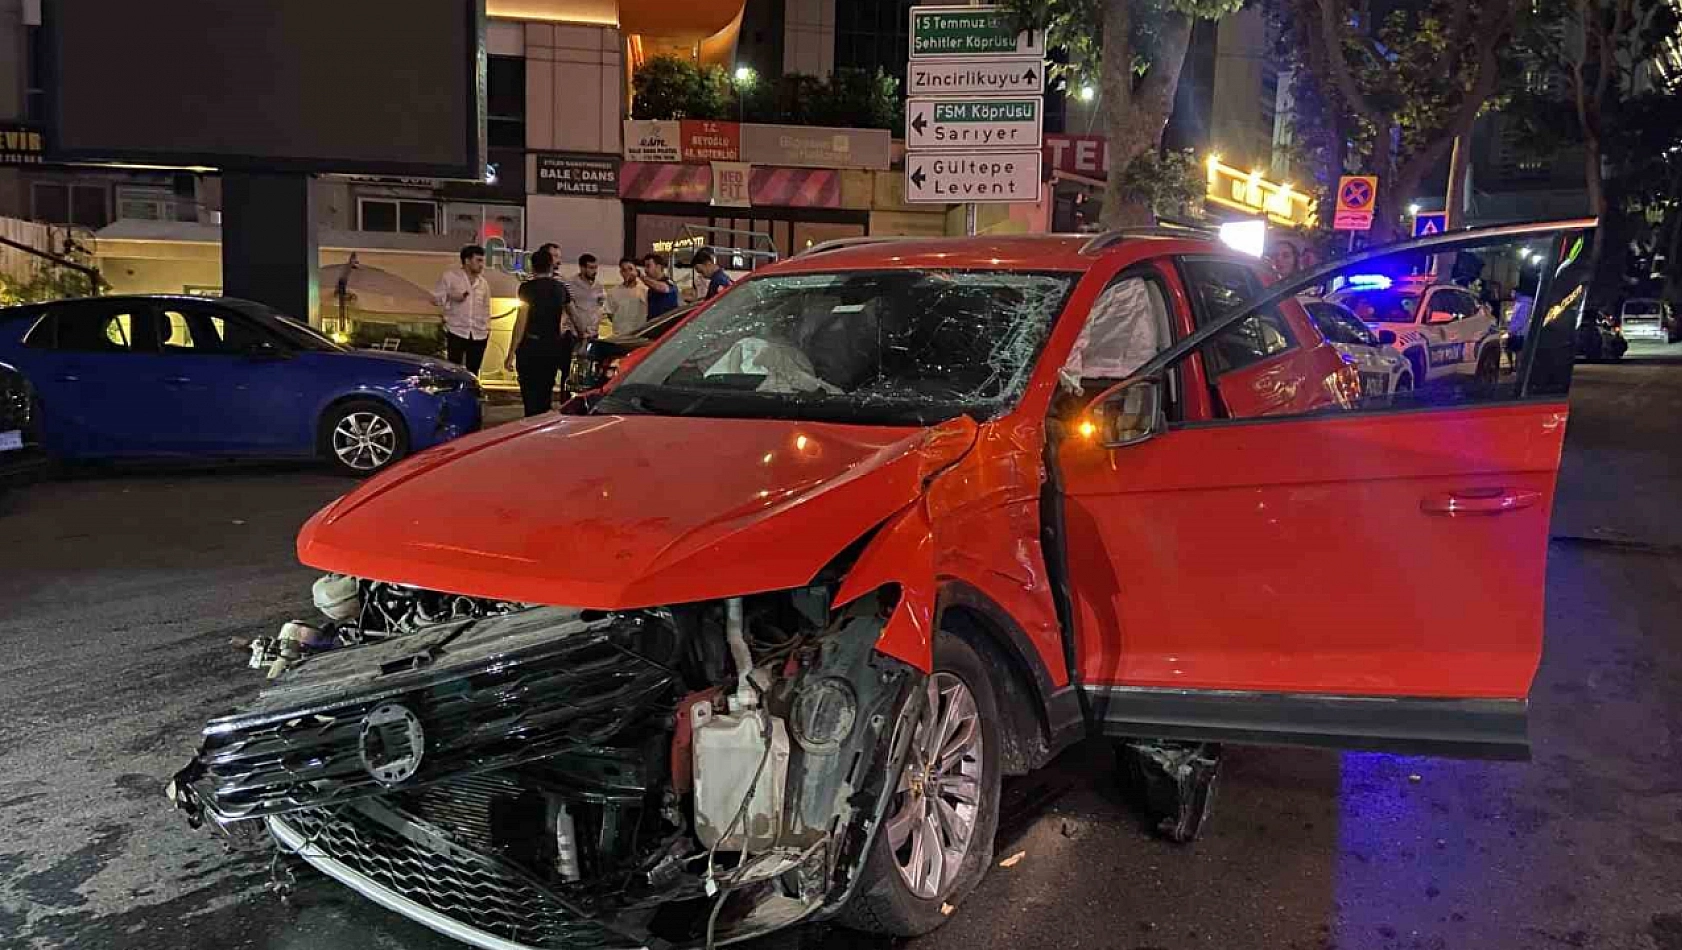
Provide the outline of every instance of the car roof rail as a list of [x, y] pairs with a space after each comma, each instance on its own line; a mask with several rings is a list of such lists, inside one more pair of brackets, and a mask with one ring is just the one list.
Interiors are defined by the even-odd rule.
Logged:
[[826, 240], [799, 251], [793, 256], [803, 257], [851, 247], [894, 242], [905, 242], [931, 240], [925, 237], [884, 235], [882, 236], [859, 236]]
[[1084, 255], [1098, 254], [1128, 240], [1147, 238], [1215, 237], [1218, 232], [1212, 227], [1174, 218], [1158, 217], [1156, 225], [1114, 229], [1092, 236], [1081, 249], [1080, 253]]

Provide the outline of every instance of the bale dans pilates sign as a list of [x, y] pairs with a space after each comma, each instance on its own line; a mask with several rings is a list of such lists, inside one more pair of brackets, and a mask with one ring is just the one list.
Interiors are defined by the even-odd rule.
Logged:
[[910, 8], [910, 54], [912, 59], [940, 57], [1044, 56], [1043, 36], [1038, 31], [1019, 31], [1014, 28], [1011, 17], [1002, 9], [995, 7], [943, 7], [915, 6]]

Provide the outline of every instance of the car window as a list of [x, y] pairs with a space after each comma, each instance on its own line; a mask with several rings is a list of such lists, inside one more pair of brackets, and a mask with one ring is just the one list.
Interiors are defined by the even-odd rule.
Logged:
[[1360, 320], [1366, 323], [1410, 324], [1415, 322], [1419, 296], [1397, 289], [1392, 289], [1387, 279], [1377, 278], [1371, 283], [1356, 282], [1353, 289], [1339, 291], [1331, 296], [1331, 301], [1347, 308]]
[[1076, 343], [1059, 375], [1065, 387], [1073, 392], [1102, 387], [1124, 379], [1147, 360], [1172, 342], [1169, 314], [1165, 295], [1158, 281], [1141, 276], [1125, 276], [1106, 288], [1093, 305]]
[[130, 304], [86, 302], [62, 307], [49, 316], [53, 326], [49, 335], [43, 335], [41, 326], [31, 336], [32, 342], [38, 334], [43, 336], [43, 343], [50, 338], [52, 349], [85, 352], [152, 352], [155, 348], [155, 336], [151, 331], [151, 318], [144, 308]]
[[[1213, 374], [1218, 375], [1245, 367], [1285, 352], [1295, 345], [1294, 335], [1277, 307], [1271, 307], [1236, 324], [1215, 337], [1205, 349]], [[1264, 285], [1253, 269], [1241, 263], [1230, 261], [1189, 259], [1183, 262], [1186, 286], [1193, 302], [1195, 318], [1199, 327], [1222, 316], [1261, 293]]]
[[[1513, 289], [1521, 300], [1534, 300], [1526, 334], [1473, 333], [1446, 340], [1401, 328], [1386, 346], [1404, 361], [1391, 373], [1373, 373], [1345, 363], [1321, 364], [1303, 360], [1304, 374], [1290, 380], [1300, 398], [1268, 404], [1261, 400], [1225, 418], [1236, 423], [1248, 418], [1359, 411], [1445, 408], [1539, 396], [1556, 397], [1567, 393], [1574, 363], [1577, 327], [1585, 299], [1591, 229], [1575, 221], [1552, 231], [1515, 227], [1424, 243], [1432, 247], [1460, 245], [1478, 252], [1461, 256], [1481, 267], [1459, 277], [1491, 283], [1521, 274]], [[1343, 271], [1324, 270], [1267, 290], [1256, 299], [1266, 302], [1311, 283], [1343, 288], [1332, 297], [1365, 307], [1404, 306], [1411, 298], [1399, 288], [1422, 280], [1409, 271], [1421, 257], [1420, 242], [1406, 242], [1408, 250], [1374, 251], [1356, 255]], [[1219, 339], [1221, 334], [1248, 321], [1244, 313], [1229, 313], [1230, 319], [1197, 334], [1141, 367], [1135, 374], [1170, 368]], [[1461, 287], [1432, 289], [1456, 314], [1479, 311], [1476, 297]], [[1540, 240], [1550, 247], [1551, 265], [1536, 260], [1534, 245]]]
[[1475, 301], [1467, 295], [1455, 290], [1440, 289], [1432, 292], [1429, 298], [1426, 311], [1426, 324], [1440, 325], [1457, 321], [1472, 315], [1476, 309]]
[[1303, 306], [1324, 337], [1330, 342], [1351, 345], [1377, 345], [1377, 341], [1369, 329], [1344, 308], [1338, 305], [1323, 301], [1304, 301]]
[[[195, 340], [191, 324], [186, 315], [175, 309], [164, 309], [159, 312], [159, 331], [162, 350], [167, 353], [189, 351], [200, 349]], [[203, 349], [214, 349], [214, 343], [206, 340]]]

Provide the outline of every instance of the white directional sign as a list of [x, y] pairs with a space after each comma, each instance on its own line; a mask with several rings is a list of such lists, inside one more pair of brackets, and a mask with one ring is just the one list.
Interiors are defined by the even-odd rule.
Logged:
[[1041, 151], [1037, 150], [1016, 152], [914, 153], [906, 155], [905, 201], [913, 203], [995, 203], [1036, 202], [1040, 199], [1041, 177]]
[[907, 150], [1002, 148], [1040, 148], [1043, 118], [1040, 97], [1008, 99], [972, 96], [938, 99], [915, 99], [907, 101], [905, 142]]
[[976, 57], [1045, 56], [1044, 37], [1041, 31], [1015, 31], [1011, 15], [997, 6], [911, 6], [910, 10], [910, 58], [916, 60], [932, 57]]
[[1004, 59], [922, 60], [911, 62], [908, 71], [907, 92], [912, 95], [930, 95], [971, 94], [1040, 96], [1044, 91], [1045, 61], [1038, 57]]

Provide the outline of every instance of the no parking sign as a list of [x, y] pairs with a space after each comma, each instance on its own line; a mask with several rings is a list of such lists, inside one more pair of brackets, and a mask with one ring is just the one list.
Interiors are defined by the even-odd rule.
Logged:
[[1333, 230], [1358, 231], [1370, 230], [1373, 222], [1379, 180], [1377, 176], [1343, 176], [1339, 182]]

